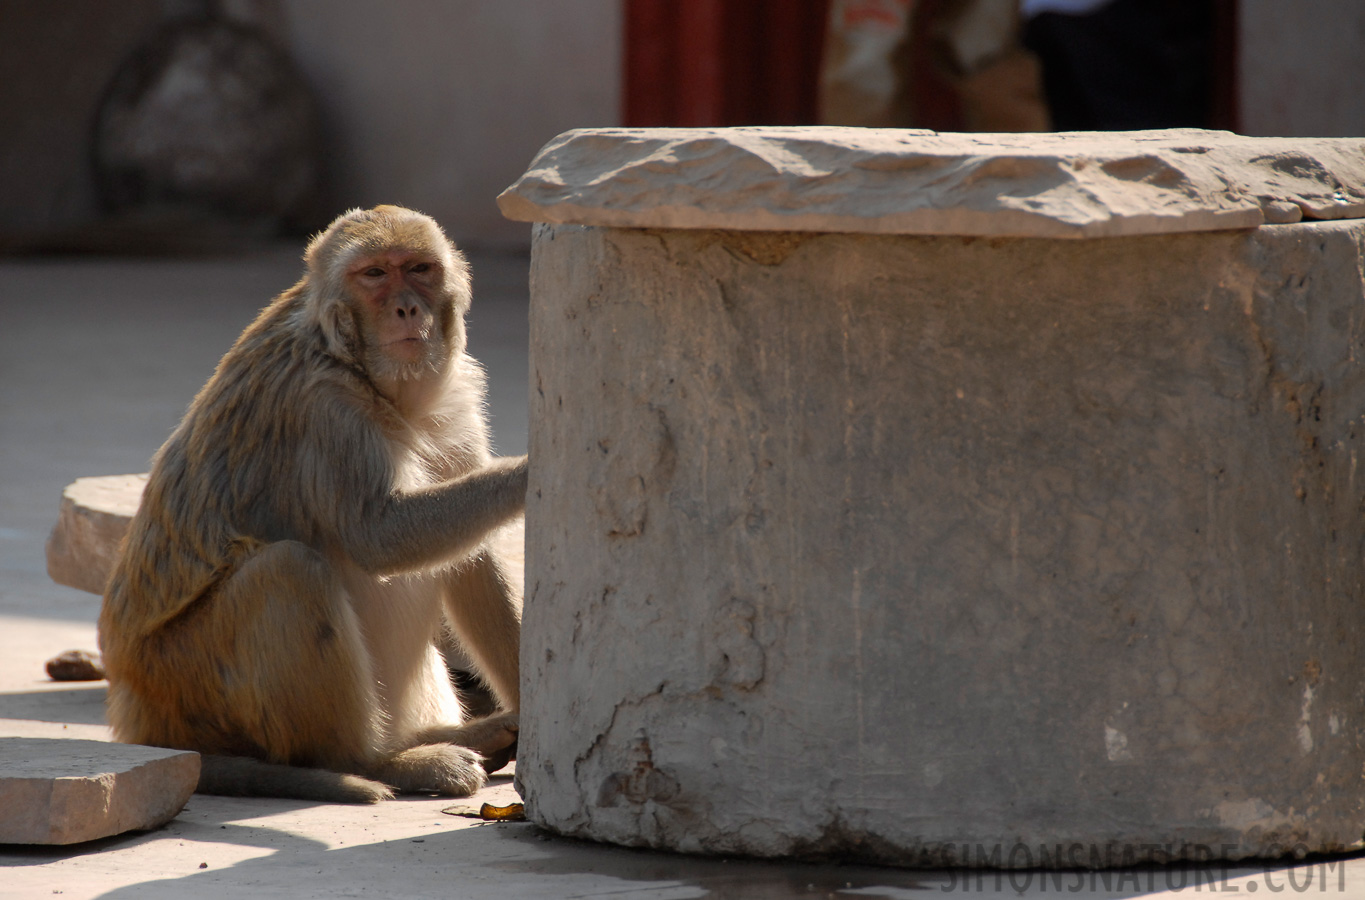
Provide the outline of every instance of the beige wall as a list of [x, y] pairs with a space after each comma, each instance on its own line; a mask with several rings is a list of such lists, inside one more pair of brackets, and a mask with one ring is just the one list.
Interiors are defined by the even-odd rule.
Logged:
[[529, 226], [501, 218], [494, 197], [521, 174], [539, 147], [566, 128], [615, 125], [619, 117], [621, 24], [620, 0], [282, 0], [280, 29], [323, 106], [333, 198], [338, 207], [395, 203], [416, 207], [438, 218], [457, 241], [501, 245], [529, 242]]
[[[385, 202], [409, 203], [438, 217], [458, 241], [496, 245], [525, 244], [529, 229], [502, 219], [493, 201], [497, 193], [521, 173], [539, 146], [565, 128], [617, 124], [621, 86], [621, 0], [223, 0], [229, 15], [265, 26], [290, 48], [324, 106], [332, 193], [329, 210]], [[53, 5], [32, 0], [0, 0], [0, 26], [11, 40], [0, 61], [0, 235], [80, 226], [98, 219], [89, 164], [89, 133], [95, 110], [115, 67], [151, 32], [166, 11], [191, 0], [67, 0]], [[1242, 131], [1266, 135], [1365, 136], [1365, 2], [1350, 0], [1241, 0], [1240, 58]]]
[[[457, 240], [488, 245], [529, 244], [529, 226], [503, 221], [493, 199], [522, 172], [539, 146], [568, 127], [615, 125], [620, 112], [621, 0], [223, 0], [222, 7], [231, 18], [262, 26], [288, 48], [320, 100], [324, 115], [330, 193], [325, 216], [349, 206], [388, 202], [412, 205], [436, 216]], [[11, 41], [0, 57], [0, 205], [0, 250], [9, 236], [91, 226], [99, 217], [90, 165], [90, 130], [99, 102], [116, 68], [174, 11], [196, 6], [194, 0], [67, 0], [54, 4], [30, 0], [0, 0], [0, 27]]]
[[1295, 136], [1365, 136], [1365, 2], [1346, 0], [1241, 0], [1239, 9], [1240, 129], [1245, 134]]

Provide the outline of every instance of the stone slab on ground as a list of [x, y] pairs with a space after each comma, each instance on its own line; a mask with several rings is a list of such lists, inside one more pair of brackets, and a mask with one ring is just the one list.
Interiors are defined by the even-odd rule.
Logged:
[[1362, 216], [1365, 211], [1365, 138], [1250, 138], [1226, 132], [1191, 129], [1120, 133], [956, 134], [901, 129], [748, 127], [715, 129], [599, 128], [568, 131], [545, 145], [522, 177], [497, 199], [505, 216], [523, 221], [620, 227], [1059, 237], [1074, 238], [1248, 228], [1264, 224]]
[[200, 764], [198, 753], [100, 741], [7, 737], [0, 737], [0, 843], [71, 844], [164, 825], [182, 809], [198, 783]]
[[147, 479], [146, 474], [78, 478], [64, 489], [58, 517], [46, 545], [47, 566], [50, 577], [58, 583], [100, 595], [115, 564], [119, 545], [139, 504]]

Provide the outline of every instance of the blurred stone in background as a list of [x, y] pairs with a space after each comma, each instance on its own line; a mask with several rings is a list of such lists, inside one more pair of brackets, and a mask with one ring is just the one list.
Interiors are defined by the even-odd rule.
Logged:
[[517, 3], [344, 0], [91, 0], [0, 0], [0, 29], [7, 37], [0, 76], [0, 254], [83, 252], [140, 254], [249, 252], [261, 248], [260, 233], [278, 225], [290, 246], [346, 208], [392, 203], [420, 209], [440, 221], [457, 244], [527, 251], [529, 227], [503, 219], [494, 200], [545, 142], [568, 128], [620, 124], [622, 0], [521, 0]]
[[97, 191], [104, 208], [129, 225], [150, 231], [160, 228], [173, 232], [186, 222], [215, 226], [212, 231], [265, 237], [313, 224], [320, 178], [320, 143], [317, 107], [305, 83], [287, 56], [260, 29], [217, 16], [209, 13], [172, 20], [136, 49], [118, 69], [97, 112], [93, 152]]

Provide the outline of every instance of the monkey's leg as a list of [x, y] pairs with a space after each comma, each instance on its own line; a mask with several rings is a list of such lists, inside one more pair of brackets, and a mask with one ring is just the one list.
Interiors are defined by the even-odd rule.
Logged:
[[433, 746], [411, 746], [392, 753], [385, 749], [383, 717], [371, 661], [357, 617], [336, 573], [327, 561], [305, 545], [281, 541], [255, 553], [213, 596], [215, 614], [238, 626], [225, 694], [246, 735], [264, 750], [267, 761], [360, 774], [405, 792], [429, 790], [455, 796], [466, 795], [484, 784], [485, 776], [476, 752], [448, 742]]
[[375, 753], [377, 729], [373, 684], [355, 619], [327, 561], [303, 545], [289, 542], [263, 546], [242, 558], [234, 572], [203, 599], [132, 646], [119, 646], [116, 681], [111, 681], [111, 720], [120, 724], [118, 739], [202, 752], [200, 793], [292, 797], [340, 802], [372, 802], [392, 795], [385, 785], [342, 772], [359, 772]]
[[511, 712], [487, 716], [455, 726], [440, 726], [424, 729], [418, 738], [427, 742], [448, 742], [474, 749], [484, 757], [484, 769], [494, 773], [514, 757], [518, 726], [520, 623], [522, 601], [524, 524], [519, 520], [491, 535], [479, 553], [442, 577], [446, 616], [459, 644], [494, 693], [500, 705]]
[[407, 668], [382, 665], [375, 634], [386, 622], [382, 618], [366, 631], [376, 669], [387, 671], [392, 682], [379, 691], [384, 696], [390, 753], [376, 761], [366, 771], [372, 776], [404, 792], [434, 791], [449, 796], [465, 796], [482, 786], [487, 779], [477, 748], [469, 748], [445, 735], [444, 727], [461, 721], [460, 707], [443, 660], [431, 641], [440, 604], [432, 583], [428, 582], [426, 595], [430, 600], [431, 617], [402, 618], [393, 603], [378, 611], [387, 617], [389, 626], [397, 624], [408, 634], [409, 641], [390, 634], [392, 641], [377, 641], [390, 653], [397, 650], [412, 657]]
[[222, 709], [212, 711], [232, 724], [266, 761], [357, 772], [378, 754], [382, 739], [373, 676], [359, 625], [333, 568], [321, 555], [299, 542], [281, 541], [256, 550], [214, 593], [197, 639], [204, 652], [216, 655]]
[[460, 643], [505, 710], [515, 713], [519, 708], [519, 662], [523, 572], [524, 521], [518, 520], [493, 534], [476, 555], [443, 576], [443, 597], [447, 619]]
[[257, 741], [263, 740], [270, 760], [364, 775], [404, 792], [429, 791], [464, 797], [484, 784], [485, 776], [476, 752], [453, 744], [408, 747], [394, 752], [385, 747], [385, 730], [372, 662], [358, 619], [335, 571], [321, 556], [300, 543], [279, 542], [258, 553], [232, 577], [228, 594], [217, 598], [224, 609], [236, 607], [243, 622], [239, 658], [254, 671], [234, 693], [233, 706], [249, 711]]

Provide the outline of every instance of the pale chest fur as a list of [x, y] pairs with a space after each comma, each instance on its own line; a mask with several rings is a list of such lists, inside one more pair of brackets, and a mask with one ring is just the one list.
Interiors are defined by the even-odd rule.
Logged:
[[409, 398], [410, 408], [393, 423], [387, 434], [396, 487], [399, 491], [416, 489], [465, 474], [486, 463], [491, 458], [490, 437], [484, 414], [484, 395], [485, 375], [478, 362], [462, 354], [453, 364], [442, 385], [442, 390], [428, 398]]

